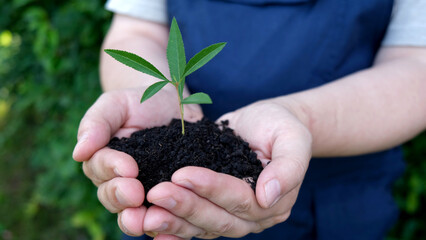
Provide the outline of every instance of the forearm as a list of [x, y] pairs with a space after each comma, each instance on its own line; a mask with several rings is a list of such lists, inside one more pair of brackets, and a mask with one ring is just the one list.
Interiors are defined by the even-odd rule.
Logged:
[[408, 140], [421, 132], [426, 126], [426, 54], [424, 49], [408, 49], [408, 52], [417, 51], [413, 54], [406, 54], [407, 52], [389, 48], [382, 51], [373, 67], [367, 70], [361, 71], [318, 88], [278, 98], [273, 100], [290, 108], [305, 124], [310, 130], [313, 136], [313, 156], [321, 157], [330, 156], [344, 156], [355, 155], [379, 151], [396, 146]]
[[168, 37], [168, 30], [167, 26], [156, 23], [141, 20], [121, 15], [115, 15], [110, 29], [105, 39], [102, 47], [100, 68], [101, 82], [103, 90], [106, 91], [125, 88], [132, 88], [144, 86], [148, 86], [153, 83], [158, 81], [158, 79], [131, 69], [115, 60], [104, 52], [103, 49], [116, 49], [128, 51], [136, 54], [148, 60], [156, 67], [168, 78], [169, 73], [166, 56], [166, 52]]

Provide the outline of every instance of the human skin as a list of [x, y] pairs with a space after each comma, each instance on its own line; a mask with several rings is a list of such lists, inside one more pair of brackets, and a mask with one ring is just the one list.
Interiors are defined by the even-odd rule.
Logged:
[[[255, 150], [263, 161], [270, 161], [259, 177], [255, 195], [250, 187], [243, 181], [227, 175], [213, 172], [204, 168], [188, 167], [177, 171], [169, 182], [159, 184], [148, 193], [147, 200], [157, 205], [147, 209], [141, 205], [144, 200], [143, 185], [136, 180], [138, 166], [130, 156], [104, 147], [112, 136], [126, 136], [132, 131], [166, 123], [173, 117], [179, 116], [177, 102], [165, 101], [164, 98], [177, 99], [171, 89], [166, 88], [144, 104], [138, 104], [141, 93], [148, 85], [156, 80], [128, 69], [103, 55], [101, 65], [102, 86], [105, 92], [83, 117], [78, 134], [78, 142], [73, 155], [75, 160], [82, 161], [85, 173], [98, 187], [98, 198], [110, 212], [117, 212], [119, 225], [124, 232], [131, 235], [156, 232], [156, 239], [177, 239], [193, 237], [212, 238], [220, 236], [238, 237], [270, 227], [287, 219], [295, 201], [311, 157], [351, 156], [379, 151], [396, 146], [410, 139], [426, 128], [426, 48], [395, 47], [382, 47], [373, 66], [317, 88], [280, 97], [259, 101], [225, 115], [220, 119], [228, 119], [237, 134], [250, 143], [250, 147]], [[165, 56], [168, 34], [166, 26], [117, 15], [102, 47], [128, 50], [141, 55], [150, 61], [164, 73], [169, 73]], [[188, 105], [185, 113], [188, 120], [197, 120], [203, 116], [198, 105]], [[154, 109], [160, 113], [152, 115]]]

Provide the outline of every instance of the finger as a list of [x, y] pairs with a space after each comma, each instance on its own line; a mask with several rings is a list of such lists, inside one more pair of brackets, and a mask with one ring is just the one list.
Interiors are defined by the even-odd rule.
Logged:
[[191, 237], [204, 235], [205, 231], [202, 229], [195, 226], [181, 218], [175, 216], [166, 210], [157, 206], [153, 206], [148, 209], [144, 220], [144, 224], [143, 228], [145, 232], [152, 232], [158, 234], [165, 235], [173, 235], [182, 238], [191, 238]]
[[295, 131], [292, 133], [287, 132], [284, 134], [277, 132], [272, 145], [272, 161], [264, 168], [259, 177], [256, 188], [256, 196], [259, 203], [263, 208], [270, 208], [275, 204], [285, 195], [292, 190], [298, 187], [302, 182], [306, 173], [311, 155], [311, 136], [309, 132], [301, 127], [301, 131]]
[[176, 216], [183, 218], [194, 225], [205, 230], [209, 233], [222, 236], [233, 237], [238, 237], [243, 236], [259, 227], [255, 223], [245, 221], [232, 215], [225, 210], [203, 198], [200, 197], [191, 191], [169, 182], [163, 182], [151, 189], [147, 197], [148, 201], [169, 211]]
[[143, 229], [144, 220], [146, 212], [146, 207], [144, 206], [140, 206], [142, 207], [134, 208], [127, 208], [118, 214], [118, 218], [117, 221], [120, 228], [122, 232], [130, 236], [140, 236], [144, 234]]
[[[127, 105], [123, 102], [126, 98], [120, 98], [118, 94], [112, 94], [110, 93], [101, 95], [97, 101], [89, 109], [84, 116], [80, 123], [77, 139], [78, 140], [73, 153], [73, 158], [77, 161], [83, 161], [87, 160], [98, 150], [105, 146], [109, 141], [111, 137], [124, 123], [127, 115]], [[112, 112], [111, 107], [115, 107]]]
[[277, 209], [271, 210], [265, 210], [258, 205], [255, 194], [251, 187], [244, 181], [227, 174], [218, 173], [208, 169], [199, 167], [185, 167], [175, 172], [172, 177], [172, 182], [178, 185], [189, 189], [198, 195], [225, 209], [230, 213], [246, 220], [255, 221], [278, 214]]
[[117, 177], [100, 185], [98, 189], [98, 198], [105, 208], [109, 210], [110, 212], [115, 213], [119, 212], [126, 208], [132, 208], [141, 206], [144, 200], [144, 190], [142, 185], [140, 181], [136, 179], [130, 178], [121, 178]]
[[[188, 167], [178, 170], [172, 177], [173, 183], [189, 189], [201, 197], [205, 198], [228, 211], [228, 212], [248, 221], [255, 221], [262, 227], [259, 230], [268, 228], [276, 224], [284, 221], [289, 217], [291, 208], [294, 204], [297, 197], [298, 189], [294, 189], [283, 198], [273, 207], [269, 209], [264, 209], [258, 204], [253, 191], [246, 182], [226, 174], [217, 173], [208, 169], [196, 167]], [[201, 181], [198, 179], [204, 179]]]
[[136, 161], [129, 155], [125, 153], [107, 148], [103, 148], [95, 153], [92, 158], [88, 161], [83, 162], [83, 170], [86, 176], [97, 186], [98, 186], [104, 182], [112, 179], [116, 177], [136, 178], [138, 175], [138, 167]]
[[[191, 190], [198, 195], [227, 210], [228, 212], [245, 220], [252, 221], [261, 221], [277, 217], [286, 213], [294, 204], [293, 198], [285, 199], [275, 206], [273, 208], [267, 209], [262, 208], [258, 203], [254, 192], [250, 186], [245, 182], [230, 175], [215, 172], [208, 169], [197, 167], [187, 167], [176, 171], [172, 177], [173, 183]], [[203, 179], [203, 181], [199, 181], [199, 179]]]

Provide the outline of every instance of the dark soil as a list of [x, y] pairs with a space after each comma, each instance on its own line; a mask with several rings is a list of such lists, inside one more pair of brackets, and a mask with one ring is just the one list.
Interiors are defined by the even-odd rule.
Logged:
[[[183, 136], [181, 132], [181, 121], [175, 118], [168, 126], [157, 127], [138, 131], [132, 134], [130, 138], [113, 138], [108, 145], [109, 147], [126, 153], [130, 155], [137, 161], [139, 168], [139, 174], [138, 178], [142, 183], [146, 193], [157, 184], [164, 181], [170, 181], [173, 173], [180, 168], [187, 166], [196, 166], [208, 168], [214, 171], [229, 174], [244, 180], [251, 185], [254, 191], [259, 174], [263, 169], [261, 162], [257, 159], [257, 155], [249, 148], [249, 144], [233, 133], [233, 130], [227, 127], [227, 120], [219, 126], [210, 120], [204, 119], [195, 123], [185, 123], [185, 135]], [[145, 201], [144, 205], [151, 205]]]

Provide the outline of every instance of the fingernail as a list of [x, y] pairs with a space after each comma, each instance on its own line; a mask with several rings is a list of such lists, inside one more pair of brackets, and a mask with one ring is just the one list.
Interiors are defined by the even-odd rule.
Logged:
[[115, 169], [113, 170], [116, 176], [118, 177], [122, 177], [122, 176], [117, 168], [113, 168]]
[[194, 186], [190, 181], [186, 180], [181, 180], [183, 181], [179, 181], [174, 184], [176, 184], [183, 187], [191, 190], [194, 189]]
[[166, 209], [171, 209], [175, 207], [177, 203], [173, 198], [166, 198], [164, 199], [153, 201], [153, 205], [154, 204], [158, 206], [162, 207]]
[[281, 189], [279, 181], [276, 179], [272, 179], [265, 184], [265, 190], [266, 202], [269, 208], [271, 207], [280, 199]]
[[117, 200], [121, 205], [125, 206], [129, 205], [128, 204], [126, 200], [119, 191], [118, 188], [115, 192], [115, 195]]
[[264, 168], [272, 161], [270, 160], [264, 159], [260, 159], [261, 163], [262, 163], [262, 167]]
[[169, 225], [167, 224], [169, 223], [163, 223], [158, 227], [153, 229], [152, 231], [155, 232], [161, 232], [167, 229]]
[[120, 222], [121, 231], [122, 230], [125, 234], [130, 235], [132, 234], [126, 227], [124, 223], [123, 222], [122, 217], [119, 213], [118, 217]]
[[78, 138], [78, 142], [77, 145], [85, 142], [86, 141], [87, 141], [89, 135], [87, 132], [83, 134], [82, 133], [81, 137]]
[[73, 151], [73, 155], [74, 157], [76, 153], [82, 144], [87, 141], [88, 137], [88, 133], [84, 133], [81, 137], [79, 137], [75, 147]]

